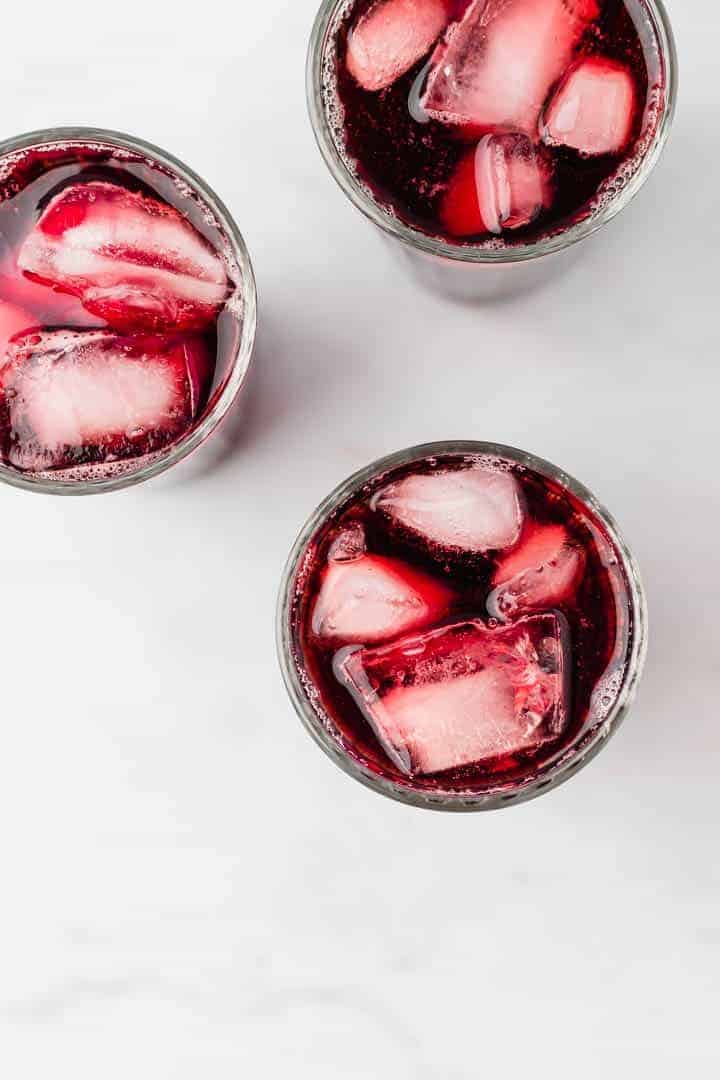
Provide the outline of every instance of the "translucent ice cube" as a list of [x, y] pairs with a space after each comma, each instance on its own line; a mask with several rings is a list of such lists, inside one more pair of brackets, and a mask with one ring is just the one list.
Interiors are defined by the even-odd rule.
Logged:
[[491, 630], [480, 621], [468, 621], [410, 637], [376, 649], [341, 650], [335, 661], [335, 676], [348, 688], [390, 759], [407, 775], [428, 775], [518, 754], [535, 752], [562, 733], [568, 719], [568, 694], [569, 646], [567, 626], [561, 616], [552, 614], [528, 618], [511, 626]]
[[174, 208], [109, 182], [94, 181], [70, 186], [52, 199], [20, 249], [18, 267], [35, 279], [81, 298], [86, 308], [120, 331], [196, 329], [211, 321], [229, 292], [225, 265], [201, 235]]
[[347, 562], [357, 560], [366, 553], [366, 542], [365, 531], [361, 523], [353, 522], [342, 527], [331, 543], [328, 553], [328, 560], [332, 562]]
[[537, 135], [538, 118], [550, 90], [569, 65], [575, 48], [588, 25], [598, 14], [597, 0], [473, 0], [461, 21], [451, 27], [436, 50], [423, 104], [427, 113], [435, 119], [480, 133], [504, 129], [524, 132], [534, 139]]
[[461, 469], [445, 469], [426, 474], [412, 474], [381, 489], [372, 499], [372, 506], [403, 526], [442, 548], [481, 553], [511, 547], [519, 537], [523, 521], [522, 501], [517, 482], [511, 474], [478, 465]]
[[636, 108], [635, 84], [631, 73], [622, 63], [595, 55], [582, 60], [571, 68], [554, 94], [543, 116], [540, 127], [542, 138], [547, 144], [568, 146], [587, 156], [618, 153], [625, 148], [631, 136]]
[[462, 160], [444, 195], [440, 208], [440, 216], [446, 229], [454, 236], [466, 236], [488, 232], [498, 235], [507, 229], [514, 229], [531, 224], [540, 213], [551, 206], [554, 192], [552, 163], [547, 152], [537, 148], [526, 135], [519, 134], [485, 135], [474, 149]]
[[562, 525], [537, 526], [519, 548], [501, 561], [494, 576], [495, 588], [488, 600], [488, 610], [494, 617], [505, 620], [534, 611], [548, 609], [570, 598], [581, 580], [585, 565], [584, 552], [570, 540]]
[[358, 21], [350, 33], [347, 51], [347, 65], [350, 72], [359, 84], [368, 91], [378, 91], [389, 86], [412, 67], [418, 60], [428, 52], [449, 21], [451, 0], [378, 0]]
[[10, 342], [8, 360], [0, 379], [0, 430], [7, 459], [19, 469], [36, 471], [71, 467], [81, 464], [133, 457], [160, 449], [185, 432], [202, 406], [212, 369], [204, 342], [197, 338], [119, 337], [104, 331], [77, 332], [60, 330], [29, 333]]
[[323, 573], [322, 583], [312, 612], [312, 628], [315, 635], [326, 643], [378, 643], [437, 622], [448, 610], [452, 597], [451, 591], [441, 583], [394, 558], [362, 554], [358, 557], [338, 561], [331, 548], [331, 560]]

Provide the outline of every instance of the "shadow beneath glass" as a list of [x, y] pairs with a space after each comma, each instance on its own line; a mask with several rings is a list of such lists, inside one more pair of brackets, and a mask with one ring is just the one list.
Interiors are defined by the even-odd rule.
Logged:
[[177, 484], [186, 484], [222, 471], [235, 463], [250, 447], [255, 448], [278, 439], [278, 429], [297, 430], [297, 415], [317, 415], [331, 380], [337, 377], [337, 357], [342, 355], [349, 364], [347, 341], [334, 342], [323, 334], [323, 327], [299, 327], [291, 314], [282, 322], [261, 312], [252, 364], [245, 384], [236, 402], [220, 426], [187, 462], [172, 472]]
[[458, 262], [419, 252], [390, 239], [386, 246], [392, 249], [393, 254], [421, 287], [432, 294], [465, 306], [497, 305], [546, 288], [568, 272], [581, 254], [581, 245], [576, 245], [559, 253], [521, 263], [493, 266], [482, 266]]
[[[692, 258], [701, 260], [708, 247], [709, 234], [718, 232], [714, 223], [706, 220], [714, 201], [712, 188], [720, 157], [717, 142], [707, 137], [712, 127], [712, 116], [699, 115], [696, 109], [687, 126], [681, 113], [667, 148], [656, 169], [632, 202], [610, 223], [593, 236], [560, 253], [521, 264], [493, 267], [481, 267], [428, 256], [384, 237], [386, 249], [426, 291], [465, 306], [496, 306], [551, 289], [559, 295], [574, 288], [576, 272], [591, 272], [604, 265], [610, 295], [617, 287], [624, 296], [629, 283], [632, 290], [641, 276], [647, 281], [666, 275], [671, 268], [674, 275], [684, 277], [692, 268], [677, 266], [678, 249], [696, 248]], [[692, 198], [688, 194], [688, 164], [692, 162]], [[592, 307], [599, 302], [600, 296], [587, 297]], [[698, 232], [692, 228], [693, 217], [698, 219]]]

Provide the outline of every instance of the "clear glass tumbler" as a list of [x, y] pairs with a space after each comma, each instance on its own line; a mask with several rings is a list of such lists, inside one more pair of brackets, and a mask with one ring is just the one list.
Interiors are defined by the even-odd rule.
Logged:
[[342, 107], [334, 89], [337, 31], [352, 5], [352, 0], [323, 0], [311, 35], [307, 65], [307, 99], [313, 131], [325, 163], [346, 196], [385, 237], [389, 238], [396, 253], [404, 256], [413, 272], [429, 285], [458, 297], [481, 298], [518, 291], [545, 280], [552, 271], [562, 269], [568, 262], [573, 248], [605, 226], [630, 203], [651, 174], [668, 139], [676, 106], [678, 83], [678, 62], [672, 28], [662, 0], [627, 0], [646, 54], [650, 83], [659, 88], [647, 105], [639, 140], [640, 152], [622, 166], [613, 182], [610, 197], [603, 199], [600, 207], [572, 226], [534, 242], [497, 247], [454, 244], [412, 228], [381, 204], [362, 180], [342, 145], [341, 128]]
[[[492, 443], [463, 441], [436, 443], [408, 449], [375, 462], [344, 481], [310, 516], [293, 547], [282, 578], [277, 617], [277, 645], [281, 669], [292, 704], [308, 732], [337, 766], [372, 790], [406, 804], [441, 811], [476, 811], [498, 809], [534, 798], [568, 780], [603, 748], [620, 725], [634, 701], [647, 651], [647, 608], [638, 566], [613, 519], [587, 488], [555, 466], [524, 451]], [[361, 499], [371, 498], [377, 485], [430, 463], [433, 469], [460, 458], [472, 462], [490, 458], [509, 471], [527, 471], [568, 495], [585, 513], [599, 542], [602, 566], [606, 569], [619, 615], [610, 661], [598, 681], [585, 716], [568, 741], [517, 777], [490, 776], [464, 790], [462, 781], [435, 778], [430, 787], [418, 786], [413, 777], [385, 770], [367, 743], [356, 743], [335, 720], [314, 671], [314, 662], [305, 645], [304, 628], [313, 594], [312, 584], [318, 550], [345, 512]], [[417, 647], [409, 642], [407, 656]]]
[[206, 407], [185, 434], [165, 448], [147, 456], [115, 463], [108, 469], [103, 467], [60, 471], [56, 474], [46, 471], [38, 475], [21, 471], [0, 461], [0, 481], [26, 490], [55, 495], [84, 495], [114, 491], [151, 479], [184, 459], [209, 437], [227, 414], [243, 387], [252, 359], [256, 331], [257, 309], [256, 285], [250, 257], [241, 233], [227, 208], [207, 184], [187, 166], [165, 151], [136, 137], [107, 130], [85, 127], [64, 127], [38, 131], [0, 142], [0, 178], [8, 176], [10, 171], [29, 151], [53, 155], [61, 166], [65, 150], [71, 162], [75, 151], [96, 156], [99, 163], [107, 156], [129, 170], [151, 168], [154, 182], [176, 201], [180, 201], [198, 230], [222, 246], [233, 283], [233, 291], [218, 319], [218, 334], [223, 340], [223, 363], [218, 367]]

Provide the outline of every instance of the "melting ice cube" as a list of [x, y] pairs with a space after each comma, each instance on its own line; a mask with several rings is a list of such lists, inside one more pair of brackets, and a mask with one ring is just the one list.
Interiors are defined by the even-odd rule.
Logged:
[[20, 249], [17, 266], [32, 278], [81, 298], [86, 308], [120, 331], [198, 329], [213, 319], [228, 293], [228, 282], [224, 263], [192, 225], [172, 207], [109, 182], [96, 181], [69, 186], [52, 199]]
[[327, 643], [378, 643], [437, 622], [448, 610], [452, 597], [451, 591], [441, 583], [394, 558], [362, 554], [353, 558], [338, 561], [337, 554], [348, 549], [333, 547], [330, 560], [325, 570], [312, 615], [312, 629], [317, 637]]
[[507, 229], [515, 229], [532, 223], [541, 212], [552, 205], [554, 191], [552, 162], [547, 152], [536, 147], [527, 136], [520, 134], [498, 134], [484, 136], [475, 148], [462, 160], [450, 182], [440, 205], [440, 216], [444, 226], [453, 236], [466, 236], [488, 232], [498, 235]]
[[595, 56], [580, 61], [568, 72], [552, 98], [542, 118], [540, 129], [543, 140], [551, 146], [563, 145], [574, 149], [587, 156], [618, 153], [625, 148], [631, 136], [636, 108], [635, 84], [631, 73], [623, 64], [606, 58]]
[[119, 337], [104, 331], [55, 331], [32, 332], [14, 339], [9, 346], [8, 361], [0, 376], [0, 431], [7, 459], [19, 469], [37, 471], [137, 456], [163, 448], [185, 432], [202, 407], [213, 368], [204, 343], [197, 338]]
[[342, 527], [331, 543], [328, 553], [328, 562], [347, 562], [357, 560], [366, 553], [366, 543], [365, 530], [360, 522], [351, 522]]
[[449, 21], [451, 0], [378, 0], [358, 21], [350, 33], [347, 52], [347, 65], [350, 72], [359, 84], [368, 91], [378, 91], [389, 86], [412, 67], [418, 60], [428, 52]]
[[461, 21], [452, 26], [436, 50], [423, 104], [427, 113], [439, 121], [468, 128], [479, 133], [504, 129], [524, 132], [532, 138], [537, 136], [538, 118], [550, 90], [566, 69], [584, 32], [599, 10], [596, 0], [473, 0]]
[[335, 675], [350, 691], [392, 762], [407, 775], [428, 775], [521, 753], [534, 752], [563, 732], [568, 716], [569, 639], [567, 627], [562, 617], [554, 613], [528, 618], [509, 627], [490, 629], [479, 621], [462, 622], [374, 649], [341, 650], [335, 660]]
[[523, 521], [523, 511], [518, 483], [511, 474], [478, 465], [462, 469], [447, 469], [425, 474], [412, 474], [381, 489], [372, 499], [372, 506], [403, 526], [442, 548], [477, 553], [506, 549], [518, 541]]
[[568, 599], [577, 587], [584, 571], [585, 559], [583, 551], [570, 540], [562, 525], [538, 526], [520, 547], [501, 561], [494, 576], [495, 588], [488, 600], [488, 610], [492, 616], [504, 620], [534, 611], [550, 608]]

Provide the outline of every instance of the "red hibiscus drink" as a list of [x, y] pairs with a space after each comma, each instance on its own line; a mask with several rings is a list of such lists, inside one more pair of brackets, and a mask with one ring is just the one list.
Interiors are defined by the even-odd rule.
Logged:
[[249, 362], [254, 331], [255, 301], [251, 266], [240, 235], [221, 204], [196, 177], [157, 149], [111, 133], [59, 131], [44, 139], [29, 137], [5, 145], [0, 162], [0, 459], [3, 478], [22, 486], [70, 493], [112, 489], [147, 478], [179, 460], [210, 433], [236, 396]]
[[322, 9], [310, 51], [311, 108], [320, 144], [331, 168], [351, 198], [380, 226], [426, 251], [461, 260], [511, 261], [556, 250], [588, 234], [624, 206], [646, 177], [667, 135], [675, 96], [675, 61], [671, 34], [662, 6], [650, 0], [330, 0]]
[[324, 749], [348, 772], [383, 793], [417, 805], [453, 810], [491, 808], [534, 795], [564, 779], [603, 745], [626, 711], [639, 678], [644, 655], [645, 607], [637, 569], [613, 522], [585, 489], [550, 465], [518, 451], [486, 444], [464, 443], [421, 447], [376, 464], [343, 485], [308, 523], [290, 559], [280, 605], [280, 651], [287, 687], [303, 720]]

